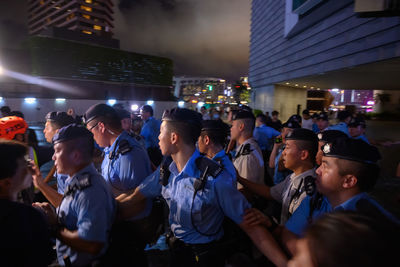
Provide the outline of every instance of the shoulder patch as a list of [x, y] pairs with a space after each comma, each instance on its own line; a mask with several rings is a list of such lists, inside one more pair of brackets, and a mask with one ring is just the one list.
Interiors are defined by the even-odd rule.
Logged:
[[252, 144], [249, 143], [245, 144], [242, 150], [241, 155], [249, 155], [253, 150], [252, 148], [251, 150], [251, 145]]
[[119, 154], [123, 155], [127, 153], [132, 150], [132, 149], [131, 145], [130, 145], [128, 140], [124, 139], [125, 140], [121, 140], [118, 145], [117, 154]]
[[196, 166], [203, 174], [206, 170], [208, 166], [208, 174], [214, 177], [215, 178], [219, 175], [222, 170], [222, 166], [215, 161], [204, 156], [203, 156], [196, 159]]

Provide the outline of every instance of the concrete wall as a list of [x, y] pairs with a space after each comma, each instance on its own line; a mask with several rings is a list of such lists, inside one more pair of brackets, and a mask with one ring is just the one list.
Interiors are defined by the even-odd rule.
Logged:
[[[0, 106], [9, 106], [13, 110], [18, 110], [24, 113], [26, 122], [37, 122], [44, 121], [45, 116], [48, 112], [55, 111], [66, 111], [70, 108], [74, 108], [76, 115], [83, 115], [90, 106], [99, 103], [105, 103], [104, 101], [94, 100], [69, 100], [67, 99], [65, 103], [58, 103], [53, 99], [37, 99], [36, 103], [32, 104], [25, 103], [24, 98], [7, 98], [0, 101]], [[177, 102], [163, 102], [159, 101], [153, 103], [154, 114], [156, 118], [160, 119], [164, 110], [166, 109], [170, 109], [177, 106]], [[116, 103], [122, 103], [127, 110], [130, 110], [131, 105], [135, 104], [139, 106], [139, 107], [146, 104], [146, 101], [122, 101]]]

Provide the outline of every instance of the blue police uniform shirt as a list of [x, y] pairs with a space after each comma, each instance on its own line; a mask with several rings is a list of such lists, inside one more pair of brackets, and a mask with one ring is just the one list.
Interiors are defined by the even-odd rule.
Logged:
[[220, 164], [222, 165], [223, 169], [227, 171], [231, 176], [232, 180], [232, 184], [236, 187], [236, 171], [234, 166], [232, 162], [226, 154], [224, 150], [221, 150], [212, 158], [218, 162], [220, 159]]
[[261, 125], [261, 126], [255, 128], [253, 132], [253, 136], [254, 138], [257, 142], [261, 150], [268, 150], [268, 151], [272, 150], [273, 140], [276, 136], [280, 135], [280, 132], [279, 132], [273, 128], [265, 125]]
[[[333, 209], [331, 205], [328, 200], [325, 196], [322, 197], [322, 201], [320, 207], [314, 210], [312, 216], [313, 220], [328, 212], [339, 210], [356, 210], [356, 205], [359, 200], [364, 199], [368, 201], [382, 212], [385, 217], [395, 222], [398, 222], [398, 220], [381, 206], [366, 193], [362, 192], [354, 196], [343, 203], [334, 208]], [[308, 219], [310, 211], [310, 206], [311, 197], [307, 196], [302, 202], [298, 208], [290, 218], [285, 225], [286, 228], [293, 233], [298, 236], [302, 236], [305, 230], [308, 225]]]
[[347, 124], [343, 122], [341, 122], [335, 125], [330, 126], [325, 130], [338, 130], [344, 132], [349, 138], [350, 136], [350, 134], [349, 133]]
[[104, 253], [107, 249], [110, 230], [115, 217], [116, 209], [116, 204], [109, 187], [101, 176], [96, 170], [92, 163], [73, 176], [67, 178], [67, 183], [72, 186], [72, 184], [77, 183], [90, 176], [90, 186], [82, 189], [77, 189], [73, 194], [67, 194], [68, 189], [65, 191], [63, 200], [57, 210], [61, 224], [67, 229], [71, 231], [77, 230], [79, 238], [89, 241], [103, 242], [104, 246], [100, 254], [95, 256], [88, 253], [79, 252], [58, 240], [56, 241], [57, 251], [57, 257], [60, 264], [64, 266], [63, 257], [68, 255], [73, 266], [82, 266], [87, 265], [97, 257]]
[[[101, 167], [102, 171], [102, 175], [106, 181], [110, 186], [115, 197], [134, 189], [149, 175], [151, 174], [151, 167], [148, 155], [144, 148], [133, 138], [125, 131], [123, 131], [111, 146], [104, 149], [104, 159]], [[131, 150], [123, 155], [117, 153], [121, 140], [128, 140]], [[144, 211], [131, 219], [133, 220], [143, 218], [149, 215], [151, 211], [151, 200], [148, 200]], [[114, 158], [110, 160], [110, 154], [114, 152]]]
[[66, 181], [69, 175], [56, 173], [57, 185], [57, 192], [60, 194], [64, 194], [64, 192], [68, 184], [66, 184]]
[[143, 127], [142, 127], [140, 135], [144, 137], [146, 149], [149, 148], [159, 147], [158, 142], [158, 137], [160, 133], [160, 128], [161, 122], [155, 119], [154, 117], [149, 117], [144, 123]]
[[[159, 182], [159, 168], [143, 182], [139, 187], [142, 194], [147, 197], [154, 197], [161, 193], [170, 208], [169, 221], [171, 229], [176, 237], [182, 241], [189, 244], [202, 244], [211, 242], [220, 239], [223, 235], [222, 223], [225, 215], [238, 224], [242, 222], [245, 209], [250, 208], [250, 205], [241, 193], [234, 187], [230, 181], [230, 176], [224, 169], [215, 179], [211, 176], [208, 177], [203, 191], [199, 191], [196, 196], [192, 207], [192, 202], [194, 191], [194, 181], [198, 179], [202, 174], [196, 166], [195, 160], [202, 155], [196, 150], [186, 164], [182, 171], [179, 173], [176, 165], [173, 161], [169, 167], [171, 173], [167, 186], [162, 186]], [[191, 214], [193, 214], [194, 224], [201, 232], [209, 234], [216, 234], [211, 236], [205, 236], [197, 232], [192, 225]]]
[[313, 123], [312, 126], [312, 131], [315, 133], [319, 133], [320, 131], [317, 124], [315, 123]]
[[369, 144], [370, 144], [370, 143], [366, 136], [365, 135], [361, 135], [356, 137], [353, 139], [358, 139], [363, 141]]

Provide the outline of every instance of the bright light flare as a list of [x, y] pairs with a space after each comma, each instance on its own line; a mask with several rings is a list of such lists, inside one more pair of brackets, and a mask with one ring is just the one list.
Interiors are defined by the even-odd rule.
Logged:
[[115, 99], [109, 99], [107, 102], [108, 105], [112, 106], [116, 104], [117, 100]]
[[66, 99], [64, 98], [57, 98], [55, 99], [56, 103], [62, 104], [60, 103], [65, 103], [66, 101]]
[[180, 108], [184, 108], [185, 102], [183, 101], [179, 101], [178, 104], [179, 109]]
[[131, 105], [131, 110], [133, 111], [137, 111], [139, 108], [140, 107], [136, 104], [132, 104], [134, 105]]
[[147, 106], [148, 105], [152, 106], [154, 103], [154, 101], [152, 100], [148, 100], [147, 102]]
[[28, 97], [24, 99], [25, 103], [29, 104], [33, 104], [36, 103], [36, 98], [30, 97]]

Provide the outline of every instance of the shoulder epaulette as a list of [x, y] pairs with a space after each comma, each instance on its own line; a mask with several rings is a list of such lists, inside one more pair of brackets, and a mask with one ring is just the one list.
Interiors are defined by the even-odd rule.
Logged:
[[208, 169], [207, 174], [208, 174], [215, 178], [219, 175], [222, 170], [222, 166], [215, 161], [204, 156], [203, 156], [196, 159], [196, 166], [203, 174], [206, 170], [208, 166]]
[[65, 195], [67, 195], [74, 194], [77, 190], [81, 190], [81, 191], [91, 186], [91, 182], [90, 175], [89, 173], [84, 173], [86, 174], [83, 174], [78, 178], [73, 181], [69, 184], [65, 193]]
[[249, 155], [253, 150], [252, 148], [251, 150], [251, 145], [252, 144], [249, 143], [245, 144], [241, 152], [241, 155]]
[[124, 139], [125, 140], [121, 140], [118, 145], [117, 154], [119, 154], [123, 155], [129, 152], [132, 148], [128, 140]]

